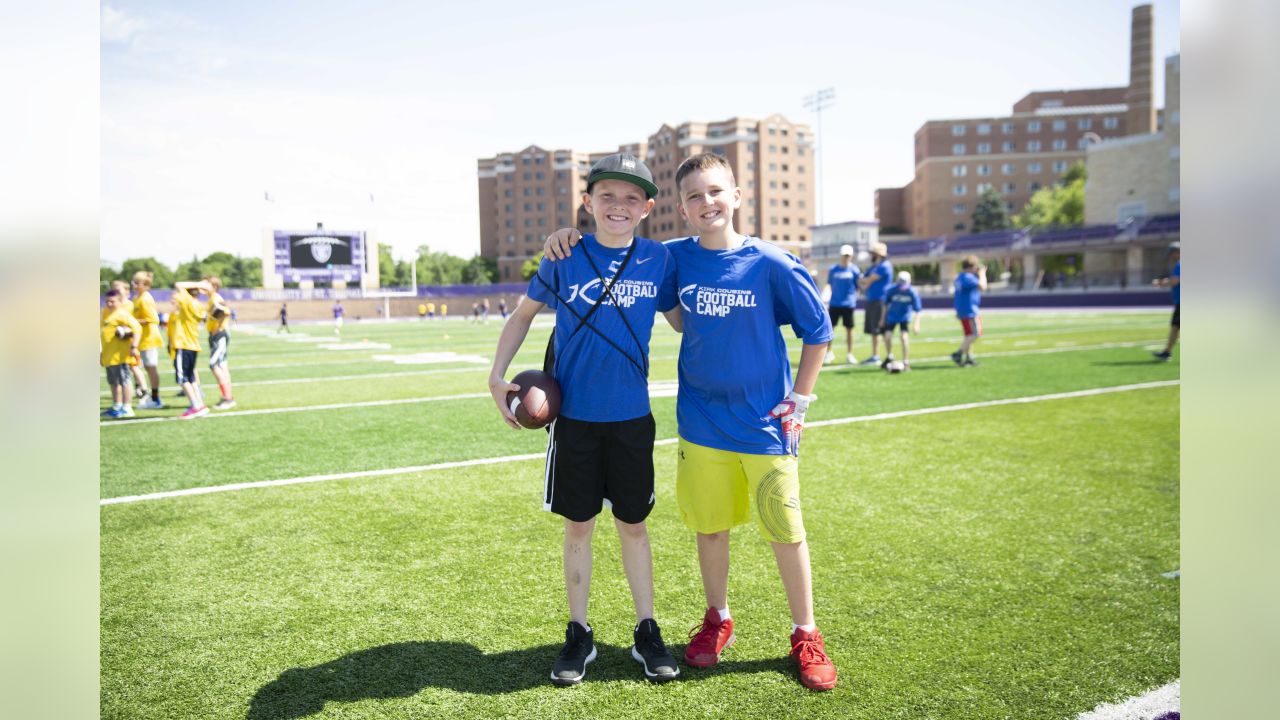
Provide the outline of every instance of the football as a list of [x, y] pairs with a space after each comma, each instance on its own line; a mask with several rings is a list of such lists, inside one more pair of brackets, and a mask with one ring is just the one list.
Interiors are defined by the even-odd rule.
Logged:
[[121, 325], [116, 327], [115, 333], [118, 338], [123, 339], [128, 338], [133, 334], [129, 326]]
[[543, 427], [553, 421], [558, 415], [561, 398], [560, 389], [556, 380], [549, 375], [539, 370], [526, 370], [516, 375], [510, 382], [519, 386], [520, 390], [507, 393], [507, 402], [518, 423], [525, 428], [534, 429]]
[[228, 314], [229, 310], [227, 306], [219, 304], [214, 307], [212, 315], [216, 319], [220, 319], [224, 317]]
[[886, 370], [893, 375], [904, 371], [904, 364], [900, 361], [895, 360], [888, 363]]

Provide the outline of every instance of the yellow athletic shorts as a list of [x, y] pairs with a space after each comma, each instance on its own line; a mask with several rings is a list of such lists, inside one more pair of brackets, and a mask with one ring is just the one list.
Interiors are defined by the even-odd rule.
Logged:
[[766, 540], [782, 543], [795, 543], [805, 539], [799, 496], [798, 460], [790, 455], [768, 455], [733, 452], [697, 445], [680, 437], [678, 447], [677, 481], [676, 485], [678, 506], [684, 523], [695, 532], [707, 534], [722, 532], [749, 520], [751, 500], [755, 503], [759, 530]]

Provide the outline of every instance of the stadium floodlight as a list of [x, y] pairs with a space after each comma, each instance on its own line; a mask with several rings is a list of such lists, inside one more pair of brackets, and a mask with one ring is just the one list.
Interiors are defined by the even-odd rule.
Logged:
[[822, 156], [823, 145], [821, 139], [822, 128], [821, 121], [822, 111], [834, 105], [835, 95], [834, 88], [825, 88], [805, 97], [803, 101], [805, 108], [814, 111], [817, 117], [815, 140], [816, 149], [815, 153], [818, 172], [817, 184], [819, 188], [818, 195], [818, 225], [824, 224], [825, 200], [824, 202], [825, 186], [822, 176], [823, 167]]

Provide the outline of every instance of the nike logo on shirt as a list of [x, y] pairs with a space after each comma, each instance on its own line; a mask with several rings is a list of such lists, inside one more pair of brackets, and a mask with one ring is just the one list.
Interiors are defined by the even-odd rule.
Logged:
[[637, 265], [642, 264], [654, 258], [650, 257], [649, 258], [641, 259], [637, 259]]

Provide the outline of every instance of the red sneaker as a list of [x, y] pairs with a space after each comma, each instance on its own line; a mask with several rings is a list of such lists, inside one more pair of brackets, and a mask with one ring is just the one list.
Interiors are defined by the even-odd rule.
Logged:
[[735, 642], [732, 617], [721, 622], [718, 610], [710, 606], [706, 612], [702, 623], [690, 631], [690, 641], [685, 650], [684, 659], [687, 665], [700, 668], [713, 666], [719, 661], [721, 652]]
[[833, 663], [826, 654], [824, 642], [821, 634], [817, 629], [809, 633], [798, 627], [791, 636], [792, 649], [790, 654], [796, 661], [799, 667], [800, 682], [806, 687], [815, 690], [823, 691], [833, 689], [837, 683], [837, 673]]
[[190, 407], [178, 417], [183, 420], [189, 420], [209, 414], [209, 408], [204, 405], [197, 407]]

